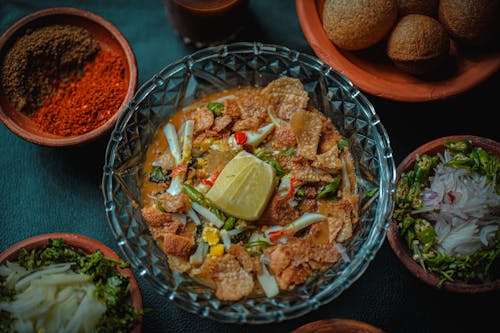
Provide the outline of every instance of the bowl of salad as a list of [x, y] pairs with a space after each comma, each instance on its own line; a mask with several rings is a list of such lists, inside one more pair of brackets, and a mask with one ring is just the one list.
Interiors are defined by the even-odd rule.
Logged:
[[103, 175], [103, 191], [108, 221], [119, 245], [130, 262], [141, 271], [159, 293], [187, 311], [222, 322], [259, 324], [280, 321], [301, 316], [334, 299], [352, 284], [366, 269], [383, 242], [393, 204], [392, 196], [395, 184], [395, 168], [388, 136], [371, 104], [350, 81], [314, 57], [281, 46], [256, 43], [235, 43], [200, 50], [167, 66], [139, 89], [127, 112], [121, 117], [109, 141]]
[[417, 277], [429, 285], [444, 290], [461, 293], [474, 293], [485, 292], [500, 288], [500, 143], [490, 139], [471, 135], [456, 135], [436, 139], [419, 147], [407, 156], [399, 165], [397, 169], [396, 205], [391, 224], [388, 231], [388, 240], [395, 253], [406, 267]]
[[142, 299], [139, 287], [127, 263], [123, 262], [116, 252], [98, 241], [82, 235], [67, 233], [51, 233], [32, 237], [16, 243], [0, 254], [0, 332], [130, 332], [137, 333], [141, 332], [142, 308]]

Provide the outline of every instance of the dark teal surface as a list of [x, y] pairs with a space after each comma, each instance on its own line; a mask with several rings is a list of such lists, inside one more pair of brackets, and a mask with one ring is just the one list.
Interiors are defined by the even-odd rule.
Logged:
[[[303, 317], [274, 324], [256, 326], [222, 324], [187, 313], [153, 291], [147, 282], [134, 272], [140, 284], [145, 308], [149, 309], [144, 318], [143, 332], [289, 332], [308, 322], [330, 318], [348, 318], [364, 321], [384, 329], [387, 333], [408, 332], [482, 332], [488, 327], [498, 327], [499, 292], [479, 295], [457, 295], [435, 290], [420, 282], [403, 267], [386, 241], [367, 271], [347, 290], [338, 298]], [[105, 216], [100, 185], [107, 137], [83, 147], [75, 148], [48, 148], [35, 145], [17, 137], [4, 126], [0, 124], [0, 252], [17, 241], [39, 234], [64, 231], [83, 234], [101, 241], [118, 251]], [[484, 136], [499, 141], [498, 110], [499, 77], [498, 73], [483, 84], [460, 96], [446, 101], [416, 104], [392, 102], [368, 95], [389, 134], [397, 163], [420, 144], [445, 135], [464, 134]], [[117, 1], [12, 1], [0, 0], [0, 34], [21, 17], [40, 9], [59, 6], [79, 7], [102, 16], [117, 26], [129, 41], [136, 55], [140, 85], [169, 63], [193, 51], [191, 47], [185, 46], [168, 22], [162, 1]], [[314, 54], [302, 33], [295, 9], [295, 0], [250, 0], [250, 24], [237, 39], [241, 41], [256, 41], [278, 44], [310, 54]]]

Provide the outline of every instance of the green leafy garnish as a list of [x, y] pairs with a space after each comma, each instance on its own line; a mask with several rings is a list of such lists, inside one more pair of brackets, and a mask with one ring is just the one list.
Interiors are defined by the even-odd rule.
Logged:
[[378, 190], [378, 188], [373, 188], [373, 189], [367, 192], [366, 191], [366, 196], [369, 197], [373, 197]]
[[228, 218], [227, 219], [224, 224], [222, 228], [225, 230], [230, 230], [234, 228], [236, 222], [236, 218], [232, 216]]
[[207, 107], [214, 115], [216, 117], [220, 116], [223, 113], [224, 109], [224, 104], [217, 102], [212, 102], [207, 104]]
[[162, 168], [163, 167], [158, 166], [157, 167], [153, 167], [149, 173], [148, 172], [149, 180], [152, 182], [157, 183], [161, 183], [166, 181], [170, 179], [171, 178], [169, 175], [170, 171], [164, 172]]
[[[129, 267], [128, 263], [106, 257], [99, 250], [93, 253], [87, 253], [81, 249], [71, 247], [62, 239], [49, 240], [45, 246], [30, 250], [22, 249], [18, 257], [15, 261], [26, 269], [33, 270], [52, 264], [73, 262], [71, 269], [75, 272], [89, 275], [96, 287], [95, 296], [108, 307], [100, 320], [96, 332], [110, 332], [131, 333], [136, 326], [143, 311], [137, 311], [130, 305], [130, 286], [129, 277], [117, 269]], [[0, 310], [0, 328], [2, 332], [9, 332], [15, 321]], [[15, 294], [6, 290], [4, 284], [0, 280], [0, 287], [1, 293], [0, 300], [5, 300]]]
[[284, 169], [281, 166], [276, 160], [272, 151], [261, 151], [256, 153], [255, 152], [255, 156], [272, 166], [275, 170], [278, 177], [282, 177], [285, 173]]
[[347, 145], [348, 147], [348, 140], [346, 139], [342, 139], [337, 142], [337, 146], [340, 151], [344, 151], [343, 150]]

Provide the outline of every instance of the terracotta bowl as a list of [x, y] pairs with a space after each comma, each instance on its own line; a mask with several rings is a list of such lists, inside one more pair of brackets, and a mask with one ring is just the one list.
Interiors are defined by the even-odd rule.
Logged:
[[430, 77], [423, 78], [414, 76], [403, 72], [394, 66], [386, 55], [384, 41], [370, 48], [354, 52], [344, 51], [330, 41], [322, 25], [322, 16], [325, 0], [296, 0], [297, 12], [301, 27], [309, 44], [319, 58], [326, 63], [349, 78], [360, 90], [382, 98], [407, 102], [423, 102], [446, 99], [460, 94], [476, 86], [490, 77], [500, 68], [500, 47], [485, 51], [479, 51], [459, 49], [452, 40], [448, 64], [444, 65]]
[[[7, 261], [15, 260], [20, 250], [25, 249], [29, 250], [40, 247], [48, 243], [49, 239], [64, 239], [67, 244], [73, 247], [83, 249], [85, 252], [90, 253], [100, 250], [104, 256], [122, 261], [116, 252], [102, 243], [96, 240], [79, 234], [65, 233], [52, 233], [48, 234], [43, 234], [28, 238], [12, 245], [0, 254], [0, 265]], [[119, 269], [121, 272], [129, 276], [131, 301], [132, 305], [135, 310], [141, 310], [143, 307], [142, 298], [138, 283], [130, 269]], [[142, 326], [140, 321], [133, 332], [134, 333], [140, 333]]]
[[298, 328], [290, 333], [385, 333], [382, 330], [367, 323], [355, 320], [347, 319], [328, 319], [324, 320], [320, 320], [309, 323], [302, 326]]
[[72, 25], [88, 30], [103, 50], [111, 51], [123, 58], [125, 66], [125, 76], [128, 88], [125, 96], [119, 108], [110, 119], [101, 126], [91, 131], [81, 135], [70, 137], [57, 136], [40, 130], [28, 116], [14, 108], [0, 89], [0, 120], [15, 134], [28, 141], [45, 146], [72, 146], [87, 143], [96, 139], [109, 132], [114, 126], [119, 116], [135, 93], [138, 80], [136, 59], [134, 53], [125, 37], [114, 25], [96, 14], [84, 10], [73, 8], [59, 7], [38, 11], [22, 18], [11, 26], [0, 38], [0, 60], [11, 46], [26, 30], [56, 24]]
[[[470, 284], [462, 282], [445, 282], [442, 287], [438, 288], [439, 277], [423, 269], [421, 265], [414, 260], [404, 240], [400, 235], [397, 221], [393, 219], [387, 232], [388, 241], [394, 252], [404, 265], [419, 279], [433, 287], [457, 293], [467, 293], [471, 294], [485, 292], [493, 290], [500, 289], [500, 279], [491, 282], [480, 284]], [[467, 135], [456, 135], [439, 138], [424, 144], [416, 149], [405, 158], [397, 167], [397, 183], [402, 174], [408, 170], [412, 169], [416, 159], [416, 156], [424, 154], [433, 155], [444, 151], [443, 140], [468, 140], [472, 142], [474, 146], [481, 147], [490, 154], [500, 156], [500, 143], [490, 139], [482, 137]]]

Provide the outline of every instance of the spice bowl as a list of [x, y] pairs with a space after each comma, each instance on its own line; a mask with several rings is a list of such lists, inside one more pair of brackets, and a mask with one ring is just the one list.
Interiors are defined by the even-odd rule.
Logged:
[[[56, 7], [35, 12], [22, 18], [13, 24], [0, 38], [0, 78], [8, 76], [3, 70], [10, 67], [8, 75], [22, 77], [22, 70], [30, 70], [24, 57], [29, 54], [36, 55], [29, 63], [38, 64], [41, 73], [30, 82], [30, 77], [16, 86], [5, 88], [3, 83], [0, 92], [0, 119], [13, 133], [26, 140], [39, 145], [56, 147], [81, 145], [94, 140], [110, 132], [119, 116], [135, 93], [138, 80], [136, 59], [133, 51], [123, 34], [111, 23], [102, 17], [81, 9], [65, 7]], [[78, 40], [71, 40], [76, 45], [75, 60], [68, 65], [61, 60], [61, 66], [54, 69], [52, 62], [44, 65], [47, 59], [62, 59], [67, 55], [44, 53], [44, 49], [57, 49], [56, 43], [44, 45], [41, 40], [37, 50], [19, 42], [23, 37], [42, 40], [42, 31], [46, 31], [50, 41], [57, 41], [54, 32], [55, 26], [84, 31], [88, 38], [83, 44]], [[96, 45], [98, 50], [85, 59], [76, 58], [88, 44], [89, 39]], [[75, 64], [77, 76], [65, 77], [57, 76]], [[39, 99], [30, 110], [20, 109], [29, 104], [32, 95]], [[6, 55], [16, 47], [11, 56]], [[3, 67], [4, 62], [9, 65]], [[28, 88], [17, 88], [29, 86], [33, 82]]]
[[[90, 254], [94, 254], [99, 250], [105, 258], [109, 258], [110, 262], [116, 262], [117, 271], [127, 277], [129, 285], [129, 303], [134, 311], [142, 312], [143, 306], [141, 292], [137, 281], [129, 268], [120, 268], [117, 262], [123, 262], [119, 255], [113, 250], [104, 244], [96, 240], [80, 234], [58, 232], [38, 235], [22, 240], [12, 245], [0, 253], [0, 265], [4, 265], [8, 262], [12, 262], [19, 258], [21, 252], [27, 250], [31, 256], [33, 251], [41, 249], [52, 241], [57, 241], [61, 240], [69, 247], [76, 251], [83, 250], [83, 253]], [[132, 333], [140, 333], [142, 328], [142, 315], [139, 315], [138, 320]]]
[[358, 333], [362, 332], [367, 333], [385, 333], [382, 330], [365, 322], [360, 321], [351, 319], [337, 318], [330, 319], [326, 319], [314, 321], [303, 325], [296, 329], [290, 333], [329, 333], [333, 332], [338, 333]]
[[[409, 249], [407, 232], [402, 231], [405, 225], [398, 216], [393, 216], [387, 234], [388, 242], [396, 255], [407, 269], [416, 277], [433, 288], [450, 292], [470, 294], [481, 293], [500, 289], [500, 278], [499, 261], [498, 254], [495, 262], [491, 268], [491, 277], [487, 280], [480, 282], [466, 282], [456, 277], [451, 281], [444, 281], [438, 272], [432, 272], [436, 266], [429, 266]], [[421, 145], [403, 159], [397, 167], [397, 176], [396, 181], [398, 185], [396, 192], [396, 206], [395, 213], [396, 215], [400, 206], [397, 196], [403, 197], [399, 191], [399, 183], [403, 176], [415, 169], [418, 158], [424, 155], [437, 156], [442, 159], [446, 148], [444, 143], [455, 141], [469, 142], [473, 147], [477, 147], [494, 156], [500, 157], [500, 143], [487, 138], [470, 135], [454, 135], [435, 139]], [[448, 195], [452, 203], [458, 196], [463, 194], [455, 181], [448, 180], [447, 187], [451, 182], [457, 189], [447, 191], [448, 187], [444, 190]], [[428, 200], [435, 188], [430, 183], [422, 189], [421, 197], [424, 202]], [[435, 244], [440, 246], [440, 249], [444, 248], [446, 240], [446, 234], [440, 232], [435, 235]], [[498, 237], [499, 233], [492, 237], [494, 242]], [[454, 258], [458, 263], [457, 254], [453, 254]], [[432, 170], [429, 175], [436, 178]], [[473, 201], [476, 196], [468, 199]], [[443, 204], [440, 209], [445, 210]], [[436, 208], [435, 212], [440, 212]], [[450, 229], [449, 234], [452, 234]]]

